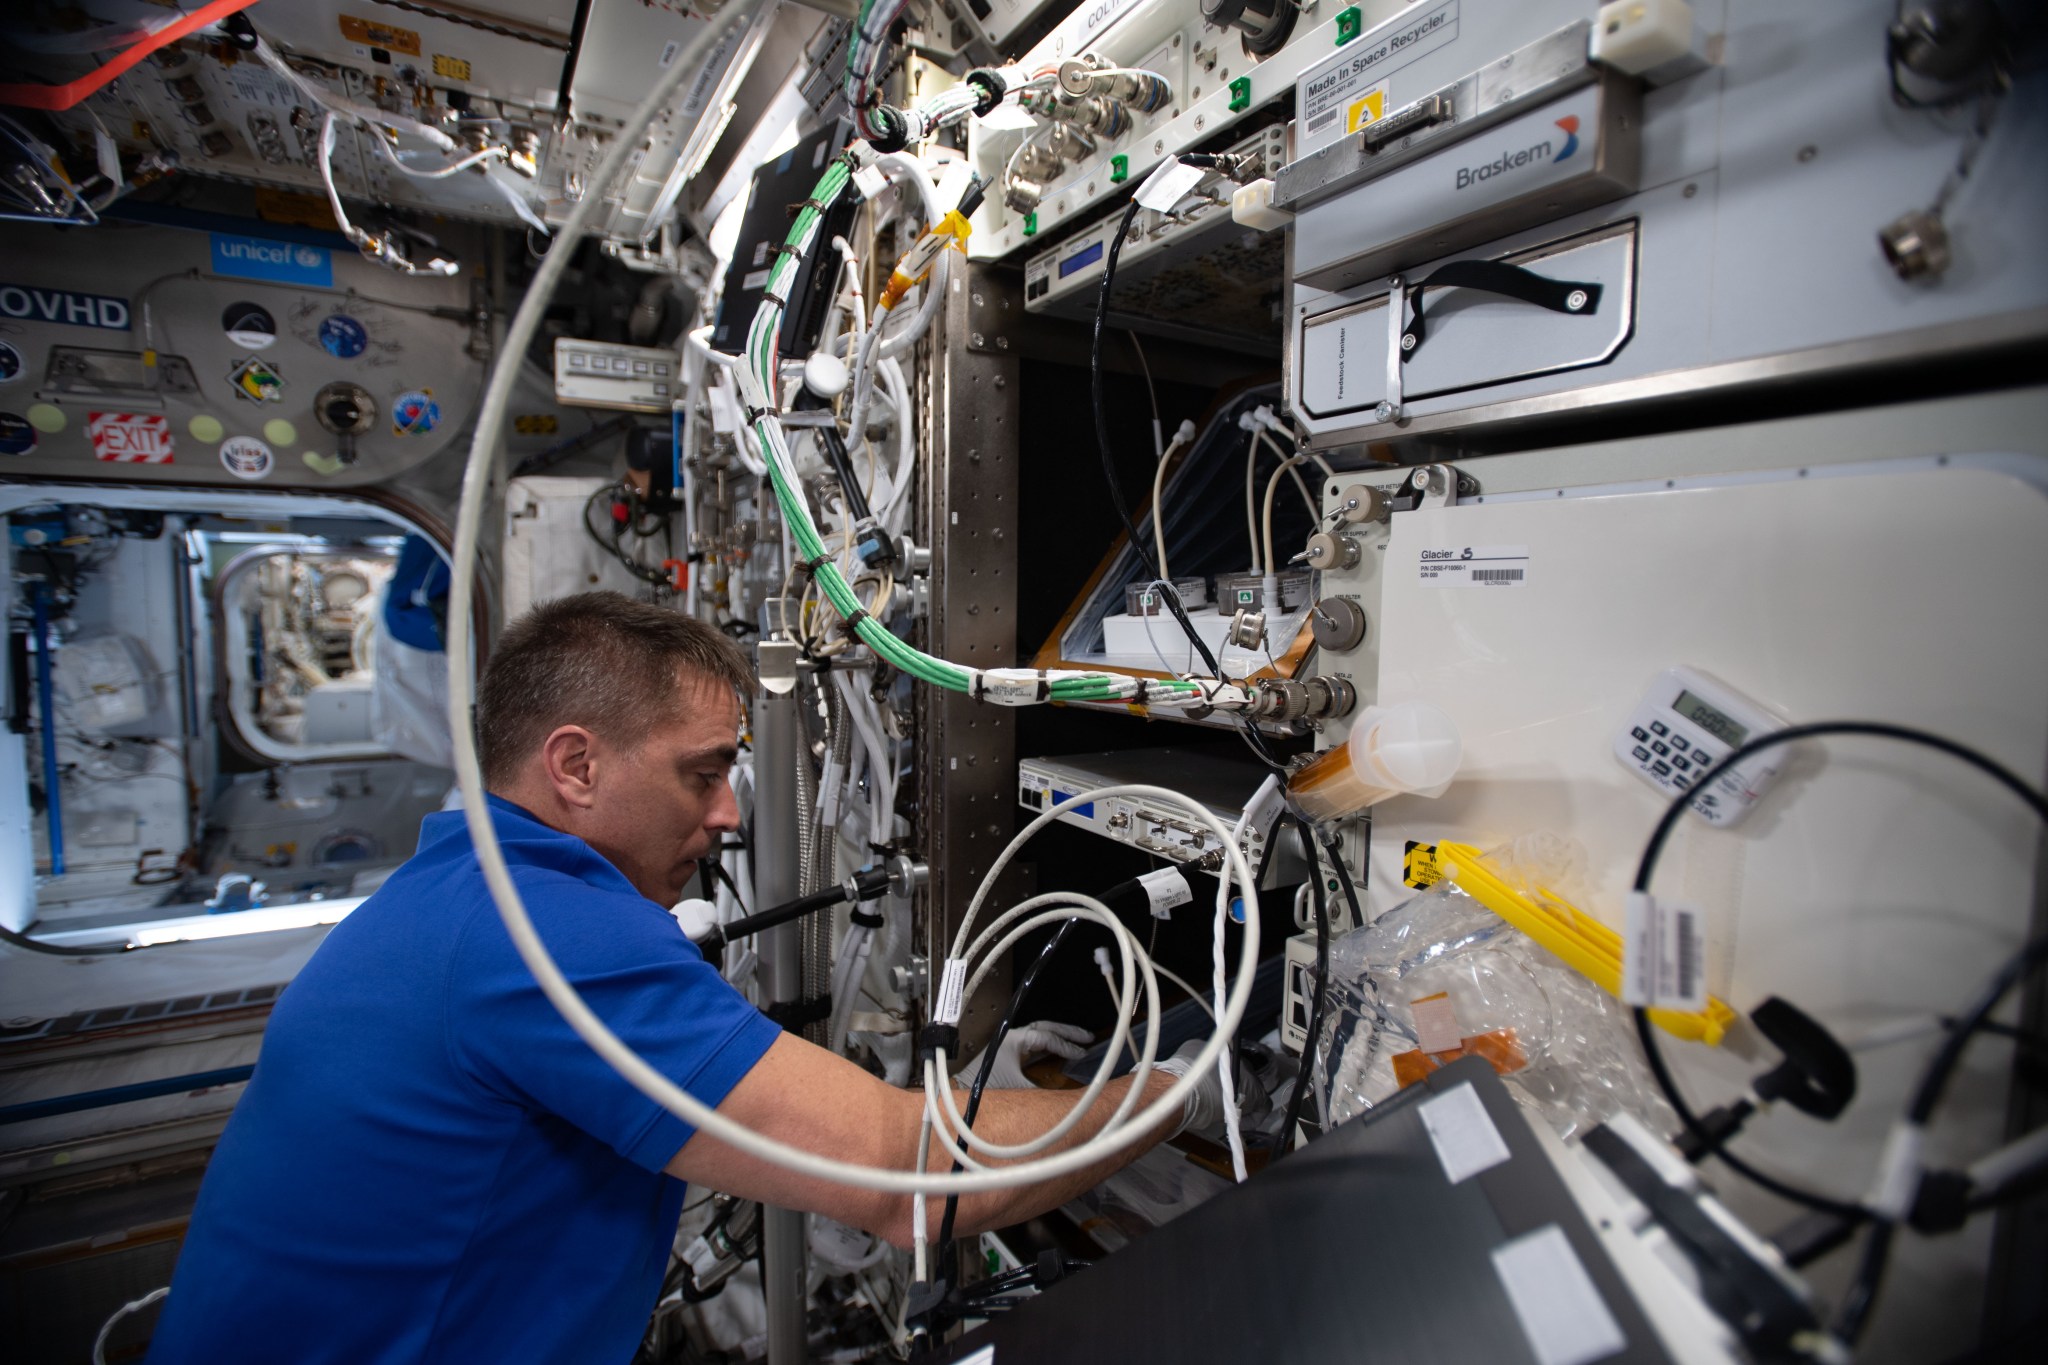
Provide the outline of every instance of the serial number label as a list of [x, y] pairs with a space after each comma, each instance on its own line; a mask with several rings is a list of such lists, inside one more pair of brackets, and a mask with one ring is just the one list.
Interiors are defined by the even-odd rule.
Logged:
[[1425, 548], [1420, 551], [1418, 563], [1419, 582], [1437, 587], [1490, 588], [1525, 586], [1528, 580], [1530, 557], [1527, 546], [1455, 546]]

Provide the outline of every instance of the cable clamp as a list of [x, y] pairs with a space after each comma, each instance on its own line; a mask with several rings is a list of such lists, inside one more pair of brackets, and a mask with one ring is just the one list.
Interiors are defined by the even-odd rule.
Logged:
[[917, 1044], [920, 1057], [927, 1060], [932, 1059], [937, 1051], [943, 1050], [950, 1059], [958, 1059], [960, 1040], [959, 1029], [954, 1026], [934, 1023], [925, 1025], [918, 1031]]
[[855, 925], [872, 929], [880, 929], [885, 923], [884, 916], [878, 912], [872, 912], [857, 908], [849, 913], [849, 922]]

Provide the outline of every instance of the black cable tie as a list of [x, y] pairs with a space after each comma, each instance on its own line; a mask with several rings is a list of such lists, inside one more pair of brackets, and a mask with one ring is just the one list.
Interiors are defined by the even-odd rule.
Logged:
[[978, 703], [985, 700], [985, 674], [978, 670], [973, 673], [973, 677], [970, 689], [970, 698]]
[[767, 254], [771, 257], [786, 255], [793, 257], [800, 261], [803, 254], [803, 247], [784, 242], [773, 246]]
[[1135, 682], [1136, 691], [1133, 700], [1135, 704], [1145, 704], [1148, 698], [1150, 681], [1139, 677]]
[[814, 578], [821, 567], [830, 562], [830, 555], [821, 553], [811, 559], [801, 561], [794, 567], [793, 574], [809, 579]]
[[938, 1050], [943, 1049], [950, 1058], [957, 1058], [960, 1040], [959, 1030], [956, 1026], [933, 1023], [922, 1027], [918, 1034], [918, 1052], [923, 1059], [931, 1059]]
[[885, 923], [884, 916], [878, 912], [870, 912], [856, 907], [849, 915], [849, 919], [852, 924], [873, 929], [880, 929]]
[[1048, 700], [1050, 693], [1050, 687], [1046, 672], [1042, 668], [1038, 673], [1038, 683], [1036, 695], [1036, 699], [1041, 702]]
[[846, 616], [836, 630], [850, 641], [858, 641], [857, 627], [862, 620], [872, 619], [870, 612], [857, 606], [853, 613]]

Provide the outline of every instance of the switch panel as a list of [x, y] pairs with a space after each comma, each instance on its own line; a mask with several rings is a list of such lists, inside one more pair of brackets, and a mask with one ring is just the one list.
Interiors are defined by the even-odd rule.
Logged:
[[675, 354], [667, 350], [563, 338], [555, 342], [554, 383], [557, 401], [564, 405], [659, 413], [669, 412], [678, 389], [678, 362]]

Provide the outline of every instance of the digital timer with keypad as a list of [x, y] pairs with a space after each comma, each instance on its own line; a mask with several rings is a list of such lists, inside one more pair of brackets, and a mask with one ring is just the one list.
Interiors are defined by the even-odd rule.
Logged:
[[[1661, 672], [1614, 738], [1613, 753], [1622, 764], [1668, 797], [1695, 786], [1703, 774], [1730, 751], [1786, 722], [1713, 677], [1681, 665]], [[1716, 826], [1730, 826], [1742, 820], [1780, 773], [1784, 750], [1775, 750], [1751, 757], [1716, 779], [1711, 790], [1697, 793], [1690, 808]]]

